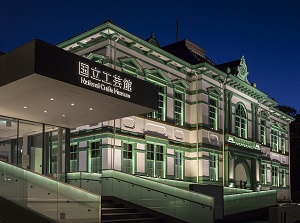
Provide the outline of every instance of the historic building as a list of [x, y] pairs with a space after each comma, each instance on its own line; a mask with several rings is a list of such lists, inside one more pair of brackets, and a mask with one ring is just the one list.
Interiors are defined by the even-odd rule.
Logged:
[[[74, 37], [58, 45], [61, 48], [104, 65], [131, 75], [147, 82], [151, 82], [159, 87], [158, 99], [158, 108], [154, 112], [107, 121], [79, 127], [71, 131], [70, 172], [80, 171], [99, 172], [104, 169], [114, 169], [133, 174], [144, 175], [152, 177], [245, 188], [265, 190], [276, 187], [278, 200], [290, 200], [289, 181], [289, 124], [292, 118], [276, 109], [277, 102], [264, 93], [257, 89], [255, 83], [250, 84], [247, 78], [248, 70], [244, 56], [237, 60], [220, 64], [216, 64], [211, 60], [207, 58], [204, 50], [188, 40], [183, 40], [161, 48], [153, 33], [149, 39], [144, 40], [109, 22], [106, 22], [100, 26]], [[52, 156], [52, 172], [56, 172], [56, 158]], [[147, 100], [146, 94], [143, 100]]]
[[[1, 138], [0, 147], [0, 159], [10, 162], [43, 174], [60, 174], [64, 172], [82, 172], [99, 173], [103, 170], [113, 169], [131, 174], [205, 184], [221, 185], [255, 190], [265, 190], [276, 189], [278, 201], [290, 201], [290, 155], [289, 124], [293, 118], [276, 109], [277, 102], [256, 88], [256, 83], [249, 84], [246, 61], [243, 56], [237, 60], [220, 64], [216, 64], [207, 58], [204, 50], [187, 39], [161, 47], [153, 34], [146, 41], [107, 21], [101, 25], [66, 41], [58, 45], [58, 50], [38, 41], [27, 45], [22, 49], [0, 57], [0, 61], [3, 65], [1, 72], [2, 107], [0, 121]], [[30, 49], [30, 56], [35, 55], [35, 59], [26, 61], [21, 60], [17, 52]], [[25, 71], [30, 71], [30, 76], [19, 80]], [[16, 63], [24, 64], [25, 70], [19, 69]], [[28, 64], [36, 68], [31, 71]], [[87, 91], [91, 89], [101, 94]], [[67, 77], [75, 73], [76, 77]], [[65, 130], [56, 126], [65, 126]], [[153, 98], [157, 105], [152, 104]], [[137, 116], [123, 117], [134, 114]], [[43, 73], [40, 77], [37, 72]], [[35, 123], [23, 120], [31, 120]]]

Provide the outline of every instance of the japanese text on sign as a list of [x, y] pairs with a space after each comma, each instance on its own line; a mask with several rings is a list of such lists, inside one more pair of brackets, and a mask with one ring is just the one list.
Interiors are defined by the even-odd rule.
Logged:
[[123, 78], [120, 76], [116, 74], [111, 74], [110, 72], [102, 70], [96, 67], [91, 67], [87, 64], [83, 62], [79, 62], [79, 74], [81, 77], [81, 83], [85, 85], [90, 86], [95, 88], [127, 98], [131, 98], [132, 88], [132, 82], [131, 80], [127, 78]]

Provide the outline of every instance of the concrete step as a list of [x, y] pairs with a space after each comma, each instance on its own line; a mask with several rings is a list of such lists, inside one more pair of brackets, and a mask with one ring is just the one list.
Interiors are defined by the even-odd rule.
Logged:
[[131, 213], [127, 212], [129, 213], [110, 213], [102, 214], [102, 220], [120, 219], [127, 219], [144, 218], [149, 218], [150, 216], [149, 214], [134, 212], [135, 213]]
[[132, 213], [136, 212], [136, 209], [131, 208], [119, 207], [115, 208], [117, 207], [108, 207], [106, 208], [102, 208], [102, 214], [118, 213]]
[[108, 223], [113, 222], [111, 223], [122, 222], [135, 222], [152, 223], [156, 223], [163, 222], [159, 219], [151, 217], [149, 213], [138, 212], [136, 208], [131, 207], [127, 207], [126, 205], [121, 202], [117, 202], [106, 198], [104, 198], [101, 203], [102, 207], [102, 213], [101, 222], [104, 223]]
[[151, 223], [159, 223], [163, 222], [159, 219], [153, 218], [136, 218], [134, 219], [119, 219], [103, 220], [100, 222], [105, 223], [124, 223], [128, 222], [128, 223], [132, 222], [136, 222]]

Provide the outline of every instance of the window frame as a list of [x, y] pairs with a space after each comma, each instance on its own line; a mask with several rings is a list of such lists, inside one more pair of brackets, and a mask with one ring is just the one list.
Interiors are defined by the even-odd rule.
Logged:
[[267, 164], [266, 163], [262, 163], [261, 166], [261, 172], [262, 184], [265, 185], [267, 184]]
[[[174, 163], [175, 167], [175, 171], [174, 175], [175, 179], [183, 179], [183, 152], [179, 151], [175, 151]], [[178, 170], [179, 168], [179, 172]]]
[[287, 187], [287, 176], [285, 168], [284, 170], [283, 168], [281, 174], [282, 172], [282, 187]]
[[[218, 98], [211, 96], [209, 98], [209, 128], [214, 130], [218, 130], [218, 124], [219, 110], [218, 106], [219, 100]], [[211, 101], [214, 101], [215, 103], [216, 104], [212, 105]], [[213, 112], [211, 111], [214, 110]]]
[[[181, 91], [174, 89], [174, 121], [175, 125], [178, 125], [183, 126], [184, 120], [184, 107], [185, 93]], [[177, 109], [178, 108], [180, 109]]]
[[131, 143], [123, 142], [122, 158], [124, 159], [131, 160], [133, 159], [133, 144]]
[[266, 121], [265, 119], [261, 119], [261, 126], [260, 133], [261, 137], [260, 141], [261, 139], [261, 144], [266, 145], [267, 141], [267, 130], [266, 132], [267, 128], [266, 125]]
[[278, 130], [273, 127], [271, 127], [270, 135], [271, 134], [270, 140], [271, 150], [274, 152], [278, 152], [279, 150], [279, 130]]
[[284, 135], [283, 135], [281, 139], [281, 150], [282, 154], [286, 154], [286, 139]]
[[277, 166], [272, 166], [272, 186], [278, 187], [279, 185], [279, 167]]
[[[100, 151], [101, 142], [100, 140], [96, 140], [94, 141], [90, 141], [90, 148], [91, 154], [91, 158], [97, 158], [101, 156]], [[95, 144], [95, 148], [94, 146]]]
[[218, 181], [219, 176], [218, 175], [218, 155], [213, 153], [210, 153], [209, 156], [209, 175], [210, 181]]
[[[166, 119], [166, 112], [167, 90], [167, 86], [158, 82], [153, 81], [149, 81], [159, 87], [158, 96], [158, 110], [151, 112], [147, 113], [146, 116], [152, 118], [163, 121], [167, 120]], [[163, 100], [160, 100], [161, 99]]]
[[[145, 80], [159, 87], [158, 97], [158, 101], [160, 109], [156, 111], [152, 112], [146, 113], [146, 117], [152, 118], [163, 121], [166, 121], [167, 107], [167, 96], [168, 84], [170, 83], [171, 79], [166, 76], [160, 69], [145, 69]], [[163, 99], [161, 104], [160, 101], [160, 95], [162, 99]], [[161, 91], [159, 90], [164, 89]]]
[[[236, 106], [235, 117], [235, 131], [236, 135], [242, 138], [247, 139], [248, 137], [248, 126], [247, 111], [244, 105], [240, 103]], [[244, 128], [243, 126], [244, 124]]]
[[78, 145], [76, 142], [75, 144], [71, 144], [70, 147], [70, 161], [72, 160], [76, 160], [77, 162], [78, 156]]

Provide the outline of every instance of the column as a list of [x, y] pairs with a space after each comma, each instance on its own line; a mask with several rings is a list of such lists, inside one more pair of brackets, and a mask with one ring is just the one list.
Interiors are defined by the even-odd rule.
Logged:
[[251, 111], [252, 117], [251, 121], [252, 125], [252, 139], [255, 141], [259, 141], [258, 134], [258, 105], [252, 103], [251, 106]]
[[67, 173], [71, 172], [70, 171], [70, 130], [71, 129], [67, 128], [65, 130], [65, 181], [67, 184]]
[[255, 191], [256, 189], [257, 173], [257, 160], [256, 158], [252, 158], [251, 161], [251, 171], [250, 169], [251, 173], [251, 189]]
[[22, 166], [24, 169], [28, 169], [29, 167], [29, 162], [28, 147], [28, 137], [27, 135], [23, 135], [23, 141], [22, 156]]
[[225, 132], [231, 134], [232, 132], [232, 103], [232, 98], [233, 94], [229, 90], [225, 89], [224, 94], [226, 94], [222, 97], [225, 97], [225, 128]]
[[224, 186], [228, 186], [229, 176], [229, 153], [228, 148], [225, 147], [225, 151], [223, 159], [224, 164], [223, 169], [224, 167], [223, 173], [224, 171], [224, 177], [223, 175], [224, 181]]
[[62, 128], [58, 128], [58, 136], [57, 153], [57, 174], [59, 177], [62, 173], [62, 156], [63, 140], [63, 133]]

